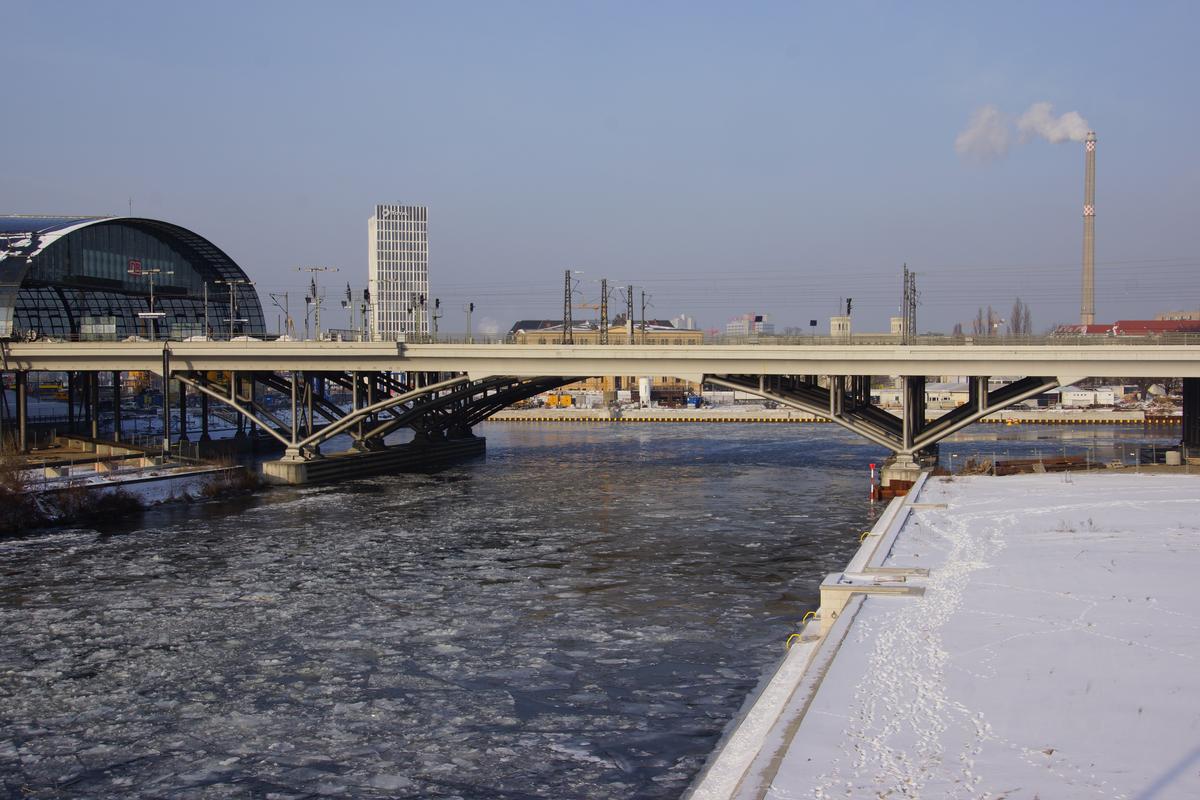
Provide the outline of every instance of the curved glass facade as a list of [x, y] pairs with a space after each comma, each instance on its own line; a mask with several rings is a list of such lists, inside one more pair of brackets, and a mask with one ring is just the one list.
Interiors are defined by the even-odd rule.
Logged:
[[[0, 245], [6, 248], [0, 258], [0, 334], [20, 338], [42, 337], [123, 338], [131, 335], [178, 339], [200, 335], [223, 339], [232, 334], [261, 336], [266, 331], [261, 305], [252, 285], [235, 285], [232, 299], [227, 281], [246, 281], [246, 275], [227, 255], [194, 232], [157, 220], [114, 218], [109, 219], [0, 217]], [[161, 312], [162, 318], [138, 317], [144, 312]]]

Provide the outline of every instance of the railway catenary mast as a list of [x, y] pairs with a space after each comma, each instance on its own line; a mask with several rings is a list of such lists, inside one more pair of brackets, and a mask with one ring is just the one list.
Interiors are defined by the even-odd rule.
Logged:
[[1096, 136], [1094, 132], [1088, 132], [1085, 143], [1085, 193], [1083, 211], [1084, 228], [1083, 234], [1082, 292], [1081, 305], [1081, 325], [1094, 325], [1095, 316], [1094, 295], [1094, 228], [1095, 206], [1095, 160]]

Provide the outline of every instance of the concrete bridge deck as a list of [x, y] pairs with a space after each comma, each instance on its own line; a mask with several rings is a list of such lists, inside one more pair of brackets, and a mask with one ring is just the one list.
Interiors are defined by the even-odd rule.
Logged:
[[55, 371], [82, 370], [161, 370], [164, 349], [169, 351], [173, 369], [197, 371], [233, 370], [242, 371], [396, 371], [465, 373], [474, 379], [497, 375], [521, 377], [547, 376], [666, 375], [697, 381], [704, 375], [923, 375], [1092, 377], [1200, 377], [1200, 346], [1158, 344], [1073, 344], [817, 345], [602, 345], [414, 344], [387, 342], [171, 342], [14, 342], [4, 346], [4, 370]]

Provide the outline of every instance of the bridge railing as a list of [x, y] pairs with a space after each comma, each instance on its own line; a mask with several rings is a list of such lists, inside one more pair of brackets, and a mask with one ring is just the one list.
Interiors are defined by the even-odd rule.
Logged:
[[1162, 333], [1149, 335], [1092, 335], [1074, 334], [1039, 336], [969, 336], [923, 335], [911, 337], [905, 342], [900, 336], [881, 334], [875, 335], [867, 334], [848, 337], [818, 336], [722, 336], [706, 337], [704, 345], [807, 346], [968, 346], [991, 347], [1036, 346], [1150, 345], [1200, 345], [1200, 333]]
[[[647, 341], [636, 341], [632, 344], [614, 343], [609, 347], [654, 347], [694, 345], [704, 346], [809, 347], [827, 346], [850, 347], [908, 346], [917, 347], [954, 347], [965, 346], [988, 347], [1043, 346], [1058, 347], [1116, 345], [1140, 346], [1155, 345], [1179, 345], [1200, 346], [1200, 333], [1166, 333], [1147, 335], [1087, 335], [1077, 334], [1038, 336], [968, 336], [922, 335], [903, 341], [900, 336], [881, 334], [866, 334], [847, 337], [819, 336], [707, 336], [700, 342], [676, 342], [678, 338], [666, 330], [647, 335]], [[92, 337], [73, 335], [10, 340], [3, 343], [42, 344], [81, 342], [108, 346], [124, 344], [170, 343], [198, 341], [208, 341], [230, 347], [241, 346], [248, 348], [266, 343], [325, 349], [350, 348], [360, 345], [360, 341], [335, 339], [307, 340], [271, 336], [257, 337], [238, 336], [233, 339], [148, 339], [136, 336], [117, 341], [99, 341]], [[407, 338], [396, 345], [463, 344], [502, 346], [517, 344], [509, 338], [472, 336], [440, 335]], [[567, 346], [555, 341], [540, 346], [598, 347], [595, 341], [580, 341]]]

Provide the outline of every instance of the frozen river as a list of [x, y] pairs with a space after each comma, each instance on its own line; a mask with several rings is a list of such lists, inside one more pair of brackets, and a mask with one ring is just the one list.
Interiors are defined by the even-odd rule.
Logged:
[[[759, 677], [776, 661], [795, 620], [815, 604], [820, 578], [844, 565], [875, 514], [867, 502], [866, 467], [881, 451], [828, 426], [736, 425], [516, 426], [488, 425], [489, 457], [434, 475], [385, 476], [337, 486], [278, 490], [247, 499], [162, 508], [103, 530], [71, 530], [0, 544], [0, 782], [6, 795], [36, 797], [310, 797], [615, 798], [680, 796]], [[1027, 441], [1029, 428], [955, 441], [955, 453], [1096, 447], [1112, 433], [1059, 431]]]

